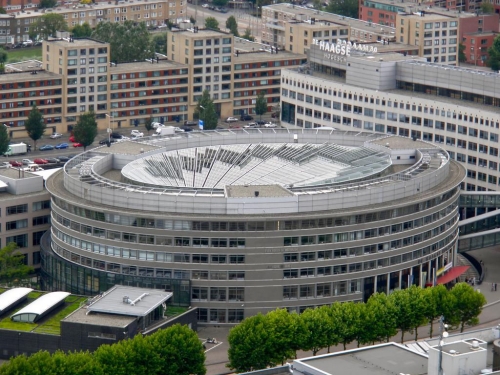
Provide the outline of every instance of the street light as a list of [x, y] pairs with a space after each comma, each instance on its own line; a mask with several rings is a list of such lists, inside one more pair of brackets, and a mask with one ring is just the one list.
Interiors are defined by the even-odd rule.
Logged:
[[442, 353], [444, 342], [444, 338], [448, 337], [449, 333], [445, 330], [448, 328], [448, 325], [444, 323], [444, 316], [441, 316], [439, 320], [440, 326], [439, 347], [439, 360], [438, 375], [443, 375], [442, 360]]
[[113, 122], [111, 119], [115, 117], [113, 115], [105, 114], [109, 119], [107, 133], [108, 131], [108, 142], [110, 145], [110, 141], [112, 130], [111, 126]]

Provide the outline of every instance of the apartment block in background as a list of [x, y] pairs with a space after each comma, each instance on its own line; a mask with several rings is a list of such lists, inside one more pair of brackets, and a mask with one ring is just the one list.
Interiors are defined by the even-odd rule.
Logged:
[[99, 2], [86, 5], [69, 3], [56, 8], [44, 9], [40, 9], [36, 8], [32, 10], [15, 12], [7, 15], [0, 15], [0, 42], [2, 42], [1, 36], [9, 36], [14, 38], [14, 42], [21, 42], [29, 39], [29, 26], [38, 18], [48, 13], [61, 14], [67, 22], [68, 28], [72, 28], [78, 24], [88, 23], [92, 28], [96, 27], [98, 23], [107, 21], [115, 23], [130, 20], [137, 22], [145, 22], [148, 27], [154, 27], [166, 24], [168, 20], [174, 21], [181, 17], [185, 17], [186, 13], [186, 4], [184, 0], [180, 1], [170, 2], [166, 0], [128, 0], [126, 1], [115, 1]]

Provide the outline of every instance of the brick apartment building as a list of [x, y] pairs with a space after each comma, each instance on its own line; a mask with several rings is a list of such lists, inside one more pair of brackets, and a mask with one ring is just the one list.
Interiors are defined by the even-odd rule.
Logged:
[[465, 34], [462, 40], [462, 44], [465, 46], [464, 52], [466, 59], [466, 63], [476, 66], [486, 66], [486, 62], [488, 58], [488, 50], [493, 44], [493, 42], [498, 33], [496, 30], [495, 32], [491, 32], [473, 33]]
[[93, 29], [99, 22], [123, 22], [127, 20], [133, 20], [139, 22], [146, 22], [147, 27], [153, 27], [165, 24], [167, 20], [175, 21], [177, 18], [186, 16], [186, 0], [171, 2], [164, 0], [124, 0], [118, 1], [98, 2], [86, 5], [68, 3], [55, 8], [47, 9], [20, 10], [9, 14], [0, 15], [0, 43], [15, 43], [24, 41], [29, 39], [29, 26], [44, 14], [49, 13], [61, 14], [67, 22], [68, 28], [72, 28], [78, 24], [88, 23]]

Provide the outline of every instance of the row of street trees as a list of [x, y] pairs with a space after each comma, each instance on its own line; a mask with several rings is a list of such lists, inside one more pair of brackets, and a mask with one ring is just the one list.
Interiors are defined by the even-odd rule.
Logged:
[[195, 332], [187, 327], [178, 324], [148, 336], [137, 335], [132, 339], [121, 341], [112, 345], [102, 345], [94, 353], [84, 352], [75, 352], [65, 353], [61, 351], [51, 354], [46, 351], [41, 351], [28, 357], [24, 355], [14, 357], [6, 364], [0, 367], [0, 375], [29, 375], [33, 374], [72, 375], [105, 375], [109, 374], [120, 375], [202, 375], [206, 374], [204, 349]]
[[288, 359], [296, 358], [296, 350], [311, 351], [315, 355], [320, 350], [342, 344], [345, 351], [346, 345], [356, 341], [358, 346], [377, 342], [388, 341], [400, 330], [402, 343], [406, 332], [415, 334], [414, 339], [418, 339], [418, 328], [430, 323], [430, 336], [432, 337], [432, 323], [442, 315], [446, 323], [463, 331], [465, 325], [473, 325], [478, 323], [478, 317], [486, 301], [483, 295], [465, 283], [458, 283], [450, 291], [442, 285], [424, 289], [417, 286], [395, 291], [388, 296], [383, 293], [376, 293], [365, 303], [346, 302], [307, 309], [302, 314], [290, 313], [285, 309], [278, 309], [264, 315], [260, 314], [243, 320], [241, 324], [231, 329], [228, 339], [230, 346], [228, 351], [229, 361], [228, 367], [237, 372], [243, 372], [261, 369], [282, 364]]

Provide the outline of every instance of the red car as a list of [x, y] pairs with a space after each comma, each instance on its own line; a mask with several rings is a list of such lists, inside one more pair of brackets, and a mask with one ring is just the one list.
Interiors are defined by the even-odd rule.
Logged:
[[14, 160], [9, 161], [9, 163], [14, 167], [21, 167], [23, 164], [21, 162]]
[[78, 143], [73, 143], [73, 147], [77, 148], [78, 147], [83, 147], [85, 146], [81, 143], [77, 142]]
[[48, 164], [48, 161], [44, 159], [40, 158], [37, 158], [33, 160], [33, 162], [40, 165], [47, 164]]
[[76, 142], [75, 137], [74, 136], [70, 136], [69, 138], [69, 142]]

